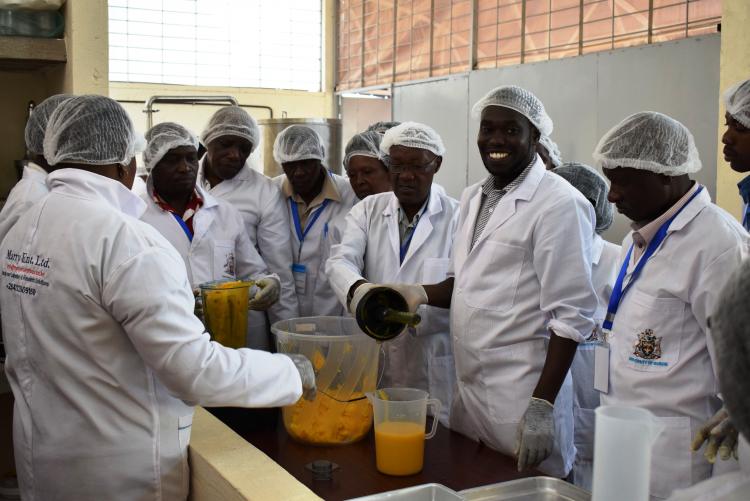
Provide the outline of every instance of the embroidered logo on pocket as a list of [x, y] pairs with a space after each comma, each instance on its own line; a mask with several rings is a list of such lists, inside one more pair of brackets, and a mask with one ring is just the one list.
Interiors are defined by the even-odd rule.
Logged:
[[661, 337], [655, 336], [653, 330], [647, 328], [646, 330], [638, 334], [638, 340], [634, 347], [633, 355], [637, 356], [639, 358], [647, 360], [656, 360], [660, 359], [662, 355], [661, 342]]
[[224, 265], [224, 274], [231, 277], [235, 277], [235, 257], [233, 252], [230, 252], [227, 256]]

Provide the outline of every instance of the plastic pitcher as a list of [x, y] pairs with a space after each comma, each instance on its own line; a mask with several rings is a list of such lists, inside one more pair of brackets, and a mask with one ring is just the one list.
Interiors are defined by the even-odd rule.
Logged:
[[653, 443], [664, 428], [650, 411], [636, 407], [612, 406], [602, 406], [596, 409], [592, 500], [621, 501], [648, 501], [649, 491], [651, 459], [651, 451]]
[[204, 283], [200, 285], [203, 307], [204, 323], [213, 340], [225, 346], [233, 348], [240, 348], [245, 346], [246, 342], [248, 319], [248, 304], [250, 288], [254, 283], [253, 281], [233, 280], [222, 280]]
[[301, 398], [295, 405], [284, 407], [282, 413], [285, 427], [290, 436], [300, 442], [317, 445], [340, 445], [354, 442], [364, 437], [372, 427], [372, 408], [368, 400], [363, 398], [366, 392], [374, 391], [377, 384], [378, 366], [380, 348], [376, 342], [361, 331], [353, 318], [335, 317], [305, 317], [276, 322], [271, 327], [280, 353], [295, 353], [305, 355], [312, 363], [316, 374], [317, 394], [313, 402]]
[[425, 433], [426, 416], [429, 405], [433, 408], [433, 416], [439, 416], [441, 404], [439, 400], [428, 398], [428, 393], [422, 390], [411, 388], [385, 388], [366, 394], [373, 404], [376, 448], [376, 464], [378, 471], [385, 474], [401, 476], [416, 474], [422, 470], [423, 466], [425, 440], [433, 437], [437, 431], [438, 419], [434, 419], [429, 433]]

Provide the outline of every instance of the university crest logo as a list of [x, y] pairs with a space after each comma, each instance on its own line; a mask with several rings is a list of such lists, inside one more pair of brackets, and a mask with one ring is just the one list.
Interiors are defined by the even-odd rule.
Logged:
[[655, 336], [653, 330], [647, 328], [646, 330], [638, 334], [638, 341], [635, 345], [633, 354], [641, 359], [652, 360], [660, 359], [662, 355], [661, 344], [661, 337]]

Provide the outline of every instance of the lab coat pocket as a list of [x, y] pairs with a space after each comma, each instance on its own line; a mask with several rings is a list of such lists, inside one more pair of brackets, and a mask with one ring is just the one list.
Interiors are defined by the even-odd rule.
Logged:
[[181, 487], [186, 496], [189, 488], [189, 474], [188, 451], [188, 447], [190, 440], [192, 425], [193, 415], [192, 413], [187, 415], [178, 417], [178, 439], [180, 451], [182, 459], [182, 476]]
[[422, 283], [427, 284], [434, 284], [442, 282], [446, 279], [450, 262], [450, 258], [427, 258], [424, 262], [422, 274]]
[[650, 494], [655, 497], [666, 499], [676, 489], [683, 489], [689, 487], [692, 483], [692, 472], [690, 444], [691, 436], [690, 417], [657, 417], [656, 420], [665, 427], [654, 443], [652, 450]]
[[235, 242], [228, 240], [217, 240], [213, 242], [214, 249], [213, 264], [213, 276], [215, 279], [222, 278], [227, 278], [232, 279], [236, 277], [235, 252]]
[[645, 372], [669, 372], [679, 361], [686, 306], [684, 302], [677, 298], [657, 298], [635, 290], [626, 309], [619, 311], [615, 321], [615, 336], [618, 340], [620, 356], [626, 366], [633, 370]]
[[475, 266], [468, 267], [470, 270], [462, 282], [469, 285], [464, 289], [466, 302], [470, 307], [500, 312], [510, 311], [514, 304], [520, 275], [526, 259], [524, 248], [494, 241], [488, 240], [482, 243], [481, 255], [474, 258], [483, 261]]
[[440, 417], [440, 423], [447, 427], [449, 426], [449, 419], [455, 383], [455, 368], [452, 354], [432, 357], [428, 361], [428, 385], [430, 397], [439, 400], [441, 404]]

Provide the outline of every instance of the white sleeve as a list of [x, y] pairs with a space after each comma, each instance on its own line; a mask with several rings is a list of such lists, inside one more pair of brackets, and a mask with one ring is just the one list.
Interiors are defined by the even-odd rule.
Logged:
[[298, 400], [302, 392], [300, 376], [292, 361], [287, 356], [244, 348], [235, 350], [211, 341], [202, 324], [193, 314], [194, 300], [183, 263], [177, 254], [172, 255], [167, 249], [152, 247], [138, 254], [119, 266], [107, 278], [102, 293], [102, 303], [124, 330], [147, 366], [153, 370], [161, 382], [175, 397], [204, 406], [268, 407], [292, 404]]
[[239, 278], [265, 276], [270, 274], [268, 267], [251, 241], [245, 228], [242, 217], [238, 211], [235, 215], [235, 222], [226, 222], [226, 224], [236, 224], [239, 230], [235, 239], [235, 251], [237, 263], [237, 271], [236, 276]]
[[329, 257], [325, 265], [326, 274], [334, 291], [342, 305], [346, 306], [348, 292], [352, 285], [359, 280], [363, 280], [362, 272], [364, 268], [364, 258], [367, 247], [367, 218], [364, 203], [359, 203], [352, 208], [345, 218], [344, 228], [340, 243], [332, 246]]
[[581, 342], [590, 336], [595, 326], [593, 315], [597, 306], [597, 298], [591, 281], [591, 250], [594, 231], [593, 222], [595, 217], [593, 206], [581, 197], [563, 197], [541, 214], [533, 234], [533, 265], [540, 284], [540, 309], [549, 316], [548, 329], [559, 336]]

